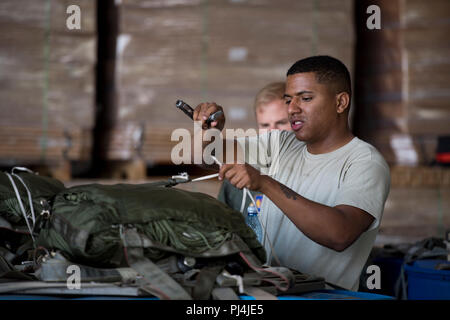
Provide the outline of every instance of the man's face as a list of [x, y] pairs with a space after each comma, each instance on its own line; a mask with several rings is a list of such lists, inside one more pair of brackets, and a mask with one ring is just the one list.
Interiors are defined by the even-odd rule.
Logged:
[[275, 100], [269, 103], [259, 106], [256, 111], [256, 117], [260, 133], [270, 130], [291, 130], [291, 126], [288, 117], [287, 107], [284, 102], [281, 98], [280, 100]]
[[286, 89], [284, 98], [288, 111], [290, 124], [298, 139], [307, 143], [313, 143], [326, 138], [337, 120], [336, 103], [336, 96], [329, 86], [317, 82], [315, 73], [310, 72], [306, 73], [300, 73], [287, 76]]

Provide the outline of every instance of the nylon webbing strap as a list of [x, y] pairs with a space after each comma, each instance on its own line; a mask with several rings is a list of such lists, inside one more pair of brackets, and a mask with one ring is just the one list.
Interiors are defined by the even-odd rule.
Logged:
[[220, 266], [208, 267], [204, 267], [199, 273], [196, 279], [196, 284], [193, 290], [192, 295], [194, 299], [204, 300], [208, 300], [210, 296], [216, 281], [216, 279], [219, 274], [224, 268], [225, 264]]
[[275, 286], [278, 290], [282, 291], [286, 291], [290, 288], [295, 284], [295, 277], [291, 271], [287, 268], [283, 267], [262, 267], [256, 257], [252, 254], [248, 252], [241, 252], [240, 254], [241, 258], [248, 264], [248, 266], [262, 276], [261, 280], [270, 283]]
[[192, 299], [182, 286], [176, 282], [176, 281], [163, 271], [151, 261], [144, 256], [143, 250], [142, 246], [138, 247], [130, 243], [136, 244], [140, 242], [140, 236], [135, 229], [125, 229], [122, 235], [123, 242], [125, 249], [125, 254], [128, 264], [145, 278], [145, 283], [141, 288], [141, 289], [151, 293], [161, 299], [170, 300], [192, 300]]
[[245, 293], [253, 297], [257, 300], [278, 300], [278, 298], [276, 296], [269, 293], [259, 288], [253, 287], [248, 287], [245, 289]]
[[16, 270], [12, 264], [4, 257], [0, 254], [0, 279], [5, 278], [13, 279], [28, 280], [33, 280], [33, 277], [26, 274], [22, 272]]
[[[55, 257], [48, 259], [41, 263], [40, 268], [34, 273], [39, 280], [50, 282], [67, 281], [68, 276], [67, 269], [70, 265], [74, 265], [74, 263], [66, 259], [61, 255], [58, 252]], [[119, 282], [123, 281], [122, 274], [116, 269], [104, 269], [76, 264], [80, 269], [80, 278], [82, 282], [100, 281], [101, 282]]]
[[128, 246], [135, 247], [149, 248], [156, 249], [169, 252], [177, 253], [194, 257], [220, 257], [233, 254], [238, 253], [242, 251], [248, 252], [250, 250], [243, 240], [237, 235], [233, 234], [231, 239], [225, 242], [219, 247], [206, 250], [198, 254], [191, 252], [186, 252], [179, 250], [177, 250], [172, 247], [162, 244], [152, 240], [144, 235], [140, 235], [134, 238], [129, 237], [127, 240]]
[[59, 282], [49, 283], [41, 281], [16, 281], [14, 282], [10, 282], [0, 283], [0, 293], [5, 293], [14, 292], [22, 290], [38, 289], [43, 288], [57, 288], [66, 287], [67, 289], [67, 283], [65, 282]]
[[225, 287], [224, 288], [218, 287], [220, 288], [214, 288], [212, 291], [212, 296], [214, 300], [239, 300], [239, 298], [237, 294], [235, 293], [233, 289]]

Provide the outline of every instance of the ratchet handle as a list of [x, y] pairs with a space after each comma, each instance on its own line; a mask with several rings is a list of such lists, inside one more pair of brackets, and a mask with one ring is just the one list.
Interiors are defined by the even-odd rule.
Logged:
[[[183, 111], [189, 118], [193, 119], [193, 115], [194, 111], [188, 104], [181, 100], [177, 100], [175, 104], [177, 108]], [[210, 126], [210, 123], [217, 120], [218, 117], [224, 113], [222, 111], [218, 111], [210, 115], [206, 121], [207, 125]]]
[[187, 116], [193, 120], [193, 115], [194, 111], [188, 104], [181, 100], [177, 100], [175, 106], [176, 104], [176, 107], [184, 112]]

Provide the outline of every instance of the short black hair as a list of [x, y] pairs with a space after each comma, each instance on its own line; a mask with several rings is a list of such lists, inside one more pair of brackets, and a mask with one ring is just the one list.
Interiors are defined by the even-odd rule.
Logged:
[[339, 60], [330, 56], [323, 55], [319, 56], [314, 56], [299, 60], [292, 65], [287, 72], [287, 76], [300, 73], [314, 72], [316, 74], [316, 78], [319, 83], [326, 84], [330, 84], [334, 85], [337, 91], [336, 93], [343, 92], [347, 92], [351, 97], [351, 81], [350, 74], [346, 66]]

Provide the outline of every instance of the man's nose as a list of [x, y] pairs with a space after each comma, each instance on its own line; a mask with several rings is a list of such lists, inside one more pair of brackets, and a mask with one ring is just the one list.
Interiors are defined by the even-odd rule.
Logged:
[[288, 105], [288, 114], [291, 115], [295, 113], [297, 113], [301, 112], [301, 109], [299, 103], [298, 105], [298, 100], [295, 96], [290, 102]]

